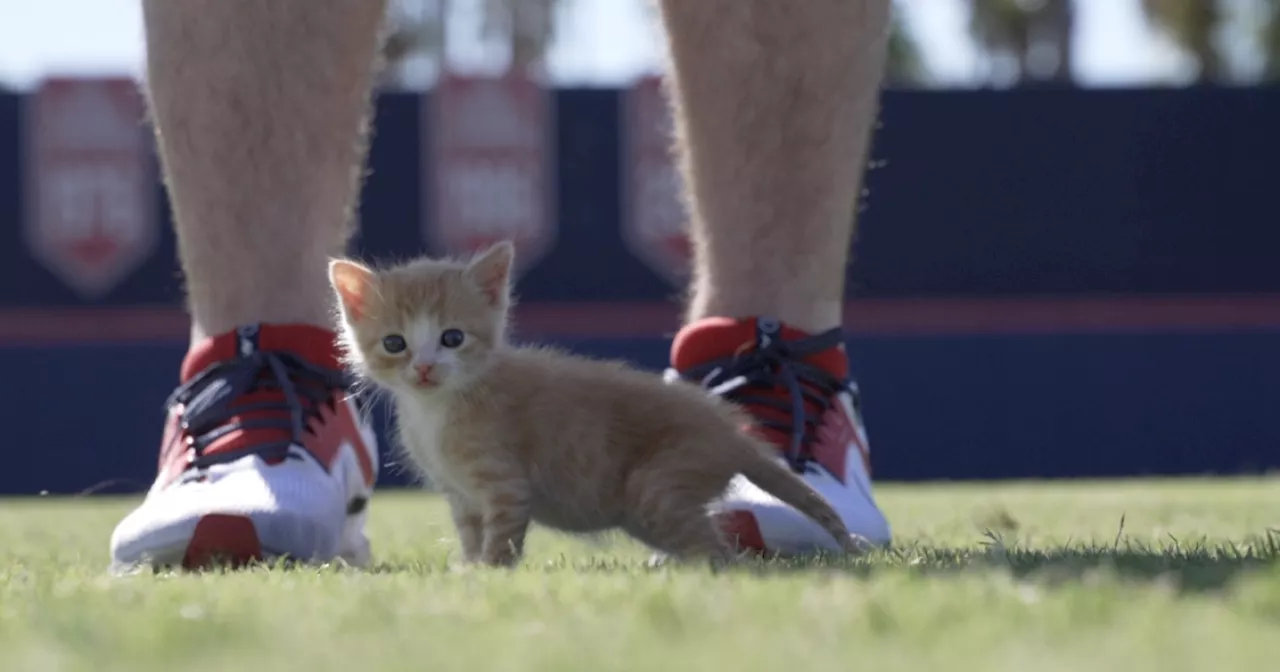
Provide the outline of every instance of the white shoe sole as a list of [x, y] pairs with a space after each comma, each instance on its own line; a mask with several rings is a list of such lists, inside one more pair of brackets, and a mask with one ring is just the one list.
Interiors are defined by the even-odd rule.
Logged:
[[299, 561], [324, 562], [339, 556], [341, 550], [348, 561], [368, 561], [368, 545], [362, 533], [364, 513], [352, 517], [347, 514], [348, 499], [344, 484], [307, 458], [293, 458], [271, 466], [252, 454], [234, 462], [209, 468], [204, 479], [179, 481], [153, 492], [115, 528], [111, 541], [112, 566], [119, 572], [142, 565], [163, 566], [192, 565], [210, 549], [221, 549], [233, 556], [246, 556], [267, 559], [285, 556]]

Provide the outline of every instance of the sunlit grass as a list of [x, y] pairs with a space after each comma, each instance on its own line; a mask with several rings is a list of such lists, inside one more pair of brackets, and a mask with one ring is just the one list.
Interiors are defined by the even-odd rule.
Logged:
[[894, 547], [857, 558], [749, 562], [723, 572], [694, 567], [648, 568], [646, 550], [619, 536], [590, 542], [535, 530], [524, 566], [514, 572], [460, 569], [446, 509], [436, 497], [418, 493], [381, 493], [371, 508], [376, 565], [363, 571], [344, 567], [260, 567], [237, 572], [108, 574], [106, 547], [111, 528], [134, 500], [96, 498], [0, 500], [0, 670], [715, 670], [925, 670], [1191, 670], [1268, 669], [1280, 650], [1280, 480], [881, 487], [881, 497], [898, 534]]

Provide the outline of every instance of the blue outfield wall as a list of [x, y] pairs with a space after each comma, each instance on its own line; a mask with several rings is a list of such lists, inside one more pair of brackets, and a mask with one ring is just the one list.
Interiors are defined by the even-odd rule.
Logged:
[[[870, 171], [848, 282], [852, 295], [868, 298], [1280, 292], [1276, 163], [1280, 150], [1280, 87], [1259, 89], [932, 91], [887, 91], [871, 157], [880, 167]], [[520, 280], [525, 302], [664, 300], [675, 291], [626, 247], [622, 235], [620, 93], [609, 89], [571, 89], [555, 93], [555, 248]], [[424, 248], [421, 219], [432, 194], [422, 192], [420, 119], [424, 95], [386, 94], [379, 99], [368, 177], [362, 197], [362, 232], [355, 245], [370, 256], [408, 256]], [[85, 302], [30, 256], [22, 231], [21, 98], [0, 93], [0, 222], [14, 223], [0, 228], [0, 306], [84, 306]], [[172, 231], [164, 225], [155, 254], [95, 305], [173, 304], [180, 299]], [[170, 214], [158, 182], [155, 193], [165, 222]]]
[[[1280, 467], [1280, 238], [1275, 161], [1280, 154], [1280, 89], [1149, 91], [887, 92], [873, 159], [888, 162], [868, 175], [869, 196], [849, 273], [848, 344], [853, 368], [864, 390], [876, 475], [885, 480], [1037, 478], [1254, 473]], [[15, 223], [0, 228], [0, 369], [9, 376], [0, 405], [10, 432], [0, 494], [140, 491], [154, 472], [162, 403], [175, 382], [184, 328], [172, 233], [165, 224], [156, 253], [104, 298], [87, 303], [35, 261], [22, 238], [20, 98], [0, 94], [0, 220]], [[521, 279], [524, 336], [661, 367], [675, 318], [674, 289], [629, 251], [621, 236], [618, 91], [569, 90], [556, 92], [557, 246]], [[420, 144], [420, 97], [389, 93], [381, 97], [357, 251], [370, 256], [406, 256], [423, 250]], [[393, 466], [383, 471], [385, 483], [405, 483]], [[168, 210], [159, 184], [155, 194], [167, 222]]]

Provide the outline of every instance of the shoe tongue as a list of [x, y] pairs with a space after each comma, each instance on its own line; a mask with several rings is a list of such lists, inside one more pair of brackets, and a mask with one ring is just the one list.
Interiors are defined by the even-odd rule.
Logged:
[[[678, 333], [673, 342], [671, 354], [671, 366], [678, 371], [684, 371], [713, 360], [725, 358], [756, 349], [757, 345], [759, 317], [739, 319], [712, 317], [689, 324]], [[801, 361], [820, 368], [840, 379], [844, 379], [848, 372], [847, 357], [842, 346], [827, 349], [805, 356]], [[783, 341], [796, 341], [812, 336], [808, 332], [782, 324], [776, 333]]]
[[335, 332], [311, 325], [297, 324], [270, 325], [254, 324], [243, 326], [193, 345], [184, 359], [181, 371], [181, 379], [184, 383], [209, 366], [241, 356], [248, 356], [258, 351], [289, 352], [314, 365], [334, 369], [341, 369]]

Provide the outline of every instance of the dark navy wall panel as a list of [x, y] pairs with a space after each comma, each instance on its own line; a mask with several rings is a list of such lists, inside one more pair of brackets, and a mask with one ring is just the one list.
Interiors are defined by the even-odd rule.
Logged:
[[[886, 165], [871, 171], [849, 282], [854, 294], [865, 297], [1201, 292], [1279, 292], [1280, 268], [1270, 255], [1280, 244], [1274, 205], [1274, 158], [1280, 150], [1280, 89], [1204, 89], [1171, 90], [886, 91], [872, 158]], [[619, 93], [610, 89], [575, 89], [556, 92], [555, 149], [559, 158], [555, 194], [559, 245], [522, 280], [522, 293], [527, 301], [660, 300], [675, 292], [626, 250], [620, 234]], [[372, 255], [402, 257], [422, 251], [423, 168], [419, 163], [421, 97], [387, 93], [379, 101], [358, 249]], [[0, 93], [0, 221], [12, 223], [0, 229], [0, 305], [76, 305], [80, 300], [31, 260], [20, 236], [19, 97]], [[156, 254], [102, 301], [119, 305], [172, 303], [180, 297], [173, 236], [166, 224]], [[168, 222], [163, 194], [157, 182], [157, 199]]]
[[886, 96], [874, 157], [889, 163], [869, 174], [869, 207], [863, 218], [853, 281], [862, 296], [1125, 292], [1201, 292], [1272, 291], [1280, 285], [1280, 268], [1267, 250], [1280, 242], [1280, 229], [1272, 199], [1277, 186], [1273, 157], [1280, 149], [1280, 89], [1227, 89], [1082, 91], [1052, 89], [1009, 92], [907, 93]]

